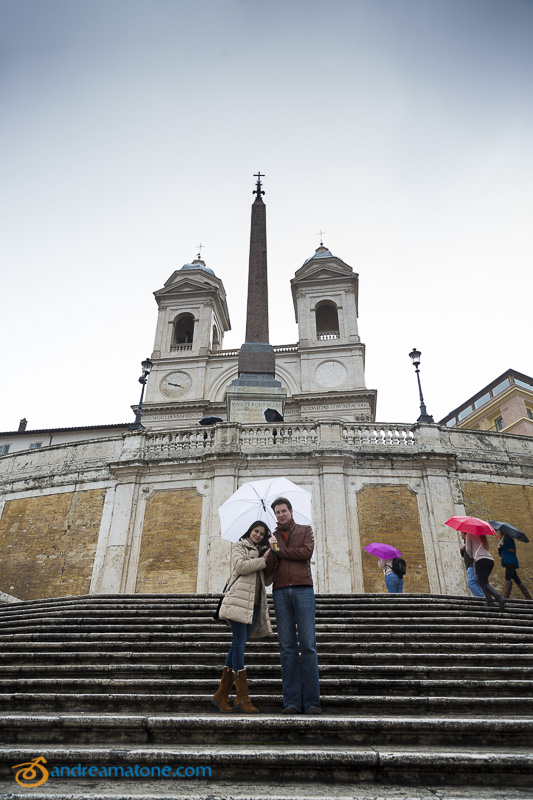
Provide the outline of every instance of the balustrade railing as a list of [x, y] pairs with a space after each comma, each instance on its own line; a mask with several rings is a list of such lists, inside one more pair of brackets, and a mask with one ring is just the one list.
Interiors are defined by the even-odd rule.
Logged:
[[179, 344], [171, 345], [170, 350], [171, 352], [184, 351], [191, 351], [192, 349], [192, 343], [188, 344]]
[[167, 456], [171, 457], [182, 452], [198, 451], [214, 447], [215, 433], [214, 428], [203, 428], [200, 430], [180, 430], [169, 433], [150, 433], [145, 435], [144, 446], [144, 453], [147, 458], [154, 457], [159, 458]]
[[[239, 349], [232, 349], [228, 350], [221, 350], [215, 351], [211, 350], [210, 355], [212, 357], [235, 357], [239, 355], [240, 351]], [[298, 344], [292, 345], [283, 345], [273, 346], [274, 353], [281, 353], [298, 352]]]
[[267, 425], [265, 426], [243, 425], [240, 434], [240, 441], [241, 447], [250, 447], [255, 449], [267, 446], [275, 446], [280, 447], [285, 446], [307, 446], [316, 444], [318, 440], [318, 434], [316, 425], [296, 424], [298, 425], [283, 425], [277, 426]]
[[352, 424], [343, 424], [343, 438], [345, 442], [355, 447], [380, 445], [389, 446], [415, 446], [415, 435], [412, 426], [408, 425], [384, 426], [370, 424], [366, 425]]
[[[258, 450], [271, 447], [298, 450], [320, 446], [333, 449], [340, 448], [344, 445], [354, 449], [380, 447], [415, 447], [416, 443], [413, 425], [397, 425], [393, 426], [359, 423], [342, 425], [342, 439], [337, 442], [327, 437], [325, 442], [321, 442], [321, 423], [301, 423], [291, 424], [244, 424], [229, 432], [229, 440], [224, 440], [224, 448], [233, 439], [233, 447], [245, 450]], [[218, 426], [198, 429], [185, 429], [164, 433], [146, 433], [144, 437], [143, 450], [146, 458], [163, 458], [196, 451], [216, 450], [222, 435], [226, 437], [228, 433], [223, 434], [224, 427]]]

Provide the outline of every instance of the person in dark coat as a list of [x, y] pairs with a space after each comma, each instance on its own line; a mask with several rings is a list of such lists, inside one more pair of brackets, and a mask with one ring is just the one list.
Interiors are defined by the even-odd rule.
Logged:
[[277, 548], [277, 552], [271, 551], [267, 559], [267, 575], [273, 574], [273, 597], [280, 650], [282, 673], [283, 705], [282, 713], [321, 714], [318, 663], [315, 623], [315, 599], [311, 569], [311, 558], [314, 548], [314, 538], [311, 526], [297, 525], [293, 519], [292, 506], [288, 499], [280, 497], [271, 504], [277, 520], [277, 527], [269, 541], [272, 548]]
[[503, 596], [507, 598], [510, 597], [512, 589], [512, 582], [514, 581], [526, 599], [531, 600], [533, 599], [518, 575], [519, 563], [516, 552], [516, 540], [505, 534], [500, 535], [500, 543], [498, 547], [498, 555], [501, 555], [502, 564], [505, 568], [505, 587]]

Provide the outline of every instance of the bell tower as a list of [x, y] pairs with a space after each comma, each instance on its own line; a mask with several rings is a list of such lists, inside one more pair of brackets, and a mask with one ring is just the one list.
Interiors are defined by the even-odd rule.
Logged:
[[158, 306], [158, 317], [152, 358], [154, 365], [148, 382], [144, 407], [144, 418], [149, 426], [150, 421], [162, 422], [164, 418], [180, 420], [189, 418], [199, 418], [209, 412], [206, 396], [207, 367], [210, 355], [222, 349], [224, 333], [231, 327], [223, 283], [199, 257], [173, 273], [162, 288], [154, 293]]
[[[376, 392], [366, 389], [364, 369], [365, 347], [361, 342], [358, 329], [358, 276], [349, 265], [336, 256], [321, 242], [314, 255], [307, 259], [291, 281], [292, 294], [299, 335], [298, 349], [300, 360], [302, 412], [310, 399], [327, 396], [331, 410], [337, 412], [344, 408], [357, 418], [375, 419]], [[320, 408], [328, 404], [319, 403]]]

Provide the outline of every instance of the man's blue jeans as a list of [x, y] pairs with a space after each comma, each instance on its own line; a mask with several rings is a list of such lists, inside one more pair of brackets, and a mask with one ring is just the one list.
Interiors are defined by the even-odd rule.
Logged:
[[256, 622], [259, 609], [259, 605], [254, 605], [252, 624], [247, 624], [231, 620], [230, 621], [233, 637], [232, 643], [225, 662], [225, 666], [233, 670], [236, 676], [239, 671], [244, 669], [244, 653], [246, 644]]
[[318, 663], [315, 626], [315, 594], [312, 586], [289, 586], [273, 590], [273, 597], [280, 650], [282, 674], [283, 706], [306, 712], [311, 708], [320, 708], [320, 696]]
[[479, 581], [475, 571], [475, 567], [473, 565], [467, 568], [467, 584], [470, 590], [472, 595], [476, 597], [484, 597], [484, 594], [479, 583]]
[[385, 577], [385, 582], [387, 589], [389, 593], [403, 593], [404, 578], [397, 575], [393, 572], [389, 572]]

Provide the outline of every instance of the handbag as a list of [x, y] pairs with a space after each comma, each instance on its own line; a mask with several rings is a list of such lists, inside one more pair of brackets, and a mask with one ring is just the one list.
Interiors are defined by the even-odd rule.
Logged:
[[230, 585], [229, 582], [229, 578], [224, 587], [222, 595], [219, 600], [212, 618], [216, 621], [219, 621], [219, 617], [220, 609], [226, 593], [237, 580], [239, 576], [238, 575]]

